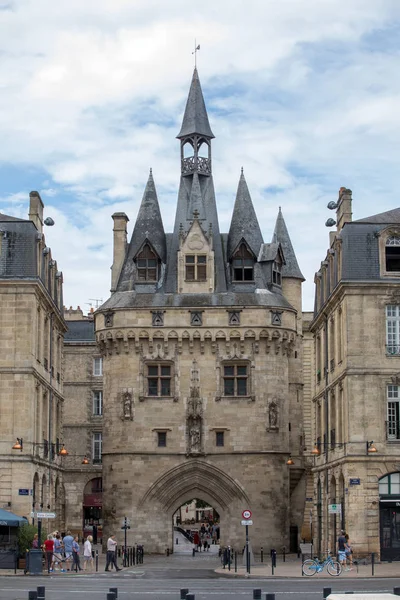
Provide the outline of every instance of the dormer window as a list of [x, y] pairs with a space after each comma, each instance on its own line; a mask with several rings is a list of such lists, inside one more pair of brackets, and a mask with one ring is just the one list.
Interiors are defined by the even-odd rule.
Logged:
[[137, 268], [137, 278], [139, 282], [154, 282], [158, 280], [158, 258], [154, 251], [151, 248], [149, 244], [145, 244], [142, 250], [137, 256], [136, 260]]
[[245, 282], [254, 280], [254, 257], [243, 242], [233, 256], [232, 261], [232, 269], [233, 281], [238, 282]]
[[206, 281], [207, 275], [207, 256], [204, 254], [187, 254], [185, 257], [185, 277], [186, 281]]
[[385, 249], [386, 271], [389, 272], [400, 272], [400, 235], [393, 235], [386, 238]]
[[273, 265], [272, 276], [273, 284], [275, 284], [279, 286], [281, 286], [281, 264], [276, 261], [274, 261]]

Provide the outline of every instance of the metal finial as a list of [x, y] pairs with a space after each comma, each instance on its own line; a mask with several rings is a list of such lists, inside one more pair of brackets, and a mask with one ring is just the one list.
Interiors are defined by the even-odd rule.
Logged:
[[242, 165], [241, 170], [241, 174], [243, 175], [244, 170]]
[[196, 208], [193, 212], [193, 215], [194, 219], [198, 219], [199, 218], [199, 214], [200, 214], [198, 210]]
[[195, 44], [194, 51], [191, 53], [194, 54], [195, 66], [194, 64], [196, 70], [197, 67], [197, 51], [201, 50], [200, 49], [200, 44], [197, 45], [196, 38], [195, 40]]
[[150, 166], [150, 175], [152, 175], [152, 169]]

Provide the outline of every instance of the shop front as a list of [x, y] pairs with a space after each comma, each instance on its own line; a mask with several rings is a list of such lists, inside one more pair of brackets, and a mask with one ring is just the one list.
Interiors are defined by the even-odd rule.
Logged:
[[103, 524], [102, 517], [102, 478], [97, 478], [88, 482], [88, 483], [85, 487], [83, 501], [83, 535], [85, 539], [90, 534], [93, 538], [93, 544], [102, 543], [102, 528]]
[[380, 479], [379, 483], [380, 505], [379, 503], [380, 521], [380, 556], [382, 561], [400, 561], [400, 472], [387, 475]]

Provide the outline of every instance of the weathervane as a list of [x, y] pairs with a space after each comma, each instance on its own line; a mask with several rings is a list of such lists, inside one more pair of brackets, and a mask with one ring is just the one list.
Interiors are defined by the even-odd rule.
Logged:
[[197, 51], [201, 50], [200, 49], [200, 43], [198, 46], [195, 38], [195, 47], [193, 52], [191, 53], [194, 54], [195, 60], [195, 68], [197, 68]]

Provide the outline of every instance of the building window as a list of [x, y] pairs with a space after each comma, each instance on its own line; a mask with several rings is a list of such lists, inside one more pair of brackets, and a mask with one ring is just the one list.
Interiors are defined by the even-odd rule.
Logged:
[[158, 447], [166, 447], [167, 445], [167, 432], [165, 431], [158, 431], [157, 434], [157, 443]]
[[273, 283], [279, 286], [281, 286], [281, 264], [274, 260], [272, 273]]
[[400, 440], [399, 419], [399, 386], [395, 385], [388, 385], [387, 388], [387, 440]]
[[388, 354], [393, 355], [400, 355], [400, 305], [386, 305], [386, 349]]
[[246, 396], [248, 393], [248, 369], [247, 365], [241, 364], [232, 364], [223, 366], [224, 372], [223, 378], [224, 386], [224, 396]]
[[148, 396], [161, 397], [171, 396], [171, 366], [163, 364], [153, 364], [147, 366]]
[[385, 248], [386, 272], [400, 272], [400, 236], [392, 235], [386, 239]]
[[219, 447], [223, 447], [224, 445], [224, 431], [217, 431], [216, 434], [216, 446]]
[[93, 391], [93, 415], [96, 416], [101, 416], [102, 414], [102, 391]]
[[239, 248], [233, 256], [232, 263], [232, 269], [233, 281], [237, 282], [246, 281], [254, 281], [254, 258], [253, 254], [249, 251], [244, 243], [242, 243]]
[[379, 480], [379, 495], [400, 495], [400, 473], [396, 472], [385, 476]]
[[138, 281], [147, 282], [154, 282], [158, 280], [158, 258], [154, 251], [151, 248], [149, 244], [145, 244], [141, 252], [137, 256], [136, 260], [137, 268], [137, 277]]
[[185, 255], [185, 277], [186, 281], [206, 281], [207, 271], [207, 255]]
[[93, 359], [93, 375], [96, 376], [102, 376], [102, 359], [101, 357], [97, 357]]
[[97, 433], [93, 433], [92, 444], [93, 448], [92, 449], [92, 455], [93, 459], [92, 459], [94, 464], [100, 464], [102, 461], [102, 433], [100, 432], [95, 432]]

